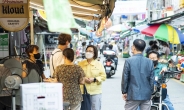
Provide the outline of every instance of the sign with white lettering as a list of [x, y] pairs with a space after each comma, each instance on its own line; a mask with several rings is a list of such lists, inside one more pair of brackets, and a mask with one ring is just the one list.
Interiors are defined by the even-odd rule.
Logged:
[[146, 12], [146, 8], [147, 0], [137, 0], [132, 1], [116, 1], [115, 3], [115, 7], [113, 11], [113, 15], [130, 15], [141, 14], [145, 14]]
[[14, 32], [19, 31], [25, 28], [27, 25], [29, 21], [29, 0], [0, 0], [0, 25], [5, 29], [9, 31]]

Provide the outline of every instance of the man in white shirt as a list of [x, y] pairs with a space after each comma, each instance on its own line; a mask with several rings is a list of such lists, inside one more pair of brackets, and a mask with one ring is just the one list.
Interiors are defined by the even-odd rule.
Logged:
[[50, 69], [51, 77], [53, 77], [53, 74], [57, 66], [62, 65], [60, 64], [64, 64], [63, 53], [61, 52], [65, 49], [70, 47], [71, 37], [70, 35], [66, 34], [60, 34], [58, 38], [58, 48], [57, 48], [53, 51], [51, 56], [50, 59]]

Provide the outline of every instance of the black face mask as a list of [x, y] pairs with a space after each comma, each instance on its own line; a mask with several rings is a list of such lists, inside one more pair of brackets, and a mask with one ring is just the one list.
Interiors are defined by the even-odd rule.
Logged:
[[158, 64], [158, 60], [153, 60], [154, 67], [155, 66]]
[[38, 54], [34, 54], [34, 58], [36, 59], [40, 59], [40, 55], [41, 57], [40, 53], [36, 53]]

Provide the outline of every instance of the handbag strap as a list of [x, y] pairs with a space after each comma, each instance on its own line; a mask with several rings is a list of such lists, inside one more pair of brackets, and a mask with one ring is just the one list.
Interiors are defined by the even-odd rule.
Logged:
[[88, 94], [85, 84], [83, 85], [84, 93], [84, 94]]

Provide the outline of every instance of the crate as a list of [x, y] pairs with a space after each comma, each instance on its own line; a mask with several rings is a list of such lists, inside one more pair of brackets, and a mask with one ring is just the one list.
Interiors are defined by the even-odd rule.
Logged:
[[127, 53], [125, 54], [124, 52], [122, 57], [125, 58], [129, 58], [131, 56]]

